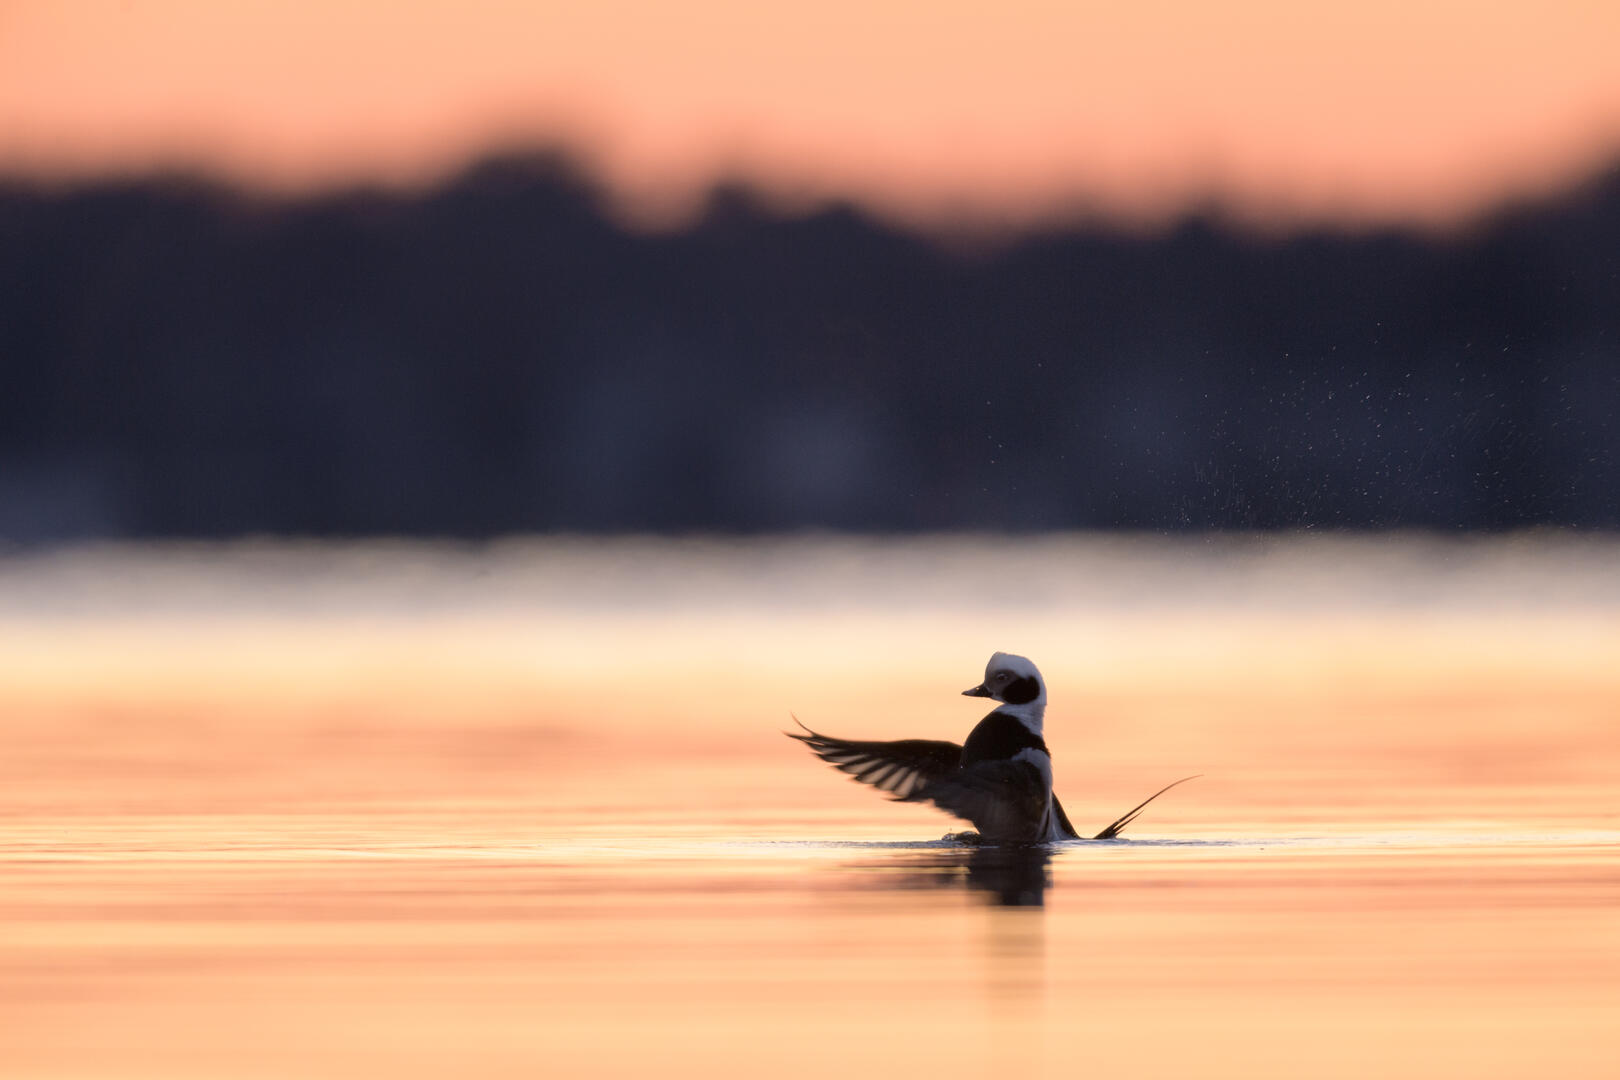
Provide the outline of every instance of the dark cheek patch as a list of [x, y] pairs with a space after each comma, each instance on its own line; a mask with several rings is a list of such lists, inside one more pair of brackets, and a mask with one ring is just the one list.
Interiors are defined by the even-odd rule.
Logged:
[[1040, 694], [1040, 687], [1038, 679], [1031, 677], [1026, 677], [1015, 680], [1009, 684], [1003, 692], [1003, 700], [1009, 704], [1020, 705], [1029, 703], [1035, 700]]

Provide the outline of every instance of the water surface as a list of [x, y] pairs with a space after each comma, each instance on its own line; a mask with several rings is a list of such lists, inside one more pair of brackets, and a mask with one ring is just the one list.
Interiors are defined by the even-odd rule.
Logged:
[[[0, 559], [0, 874], [0, 1073], [32, 1077], [707, 1075], [945, 1074], [1306, 1076], [1603, 1076], [1620, 1056], [1620, 572], [1620, 547], [1565, 539], [1323, 541], [795, 542], [771, 545], [551, 543], [465, 549], [303, 547], [103, 549]], [[1070, 816], [1098, 827], [1173, 778], [1203, 772], [1145, 812], [1126, 840], [1011, 852], [941, 844], [954, 822], [927, 807], [895, 806], [826, 768], [780, 734], [790, 711], [834, 735], [961, 738], [983, 705], [958, 696], [995, 648], [1032, 655], [1052, 687], [1048, 732]]]

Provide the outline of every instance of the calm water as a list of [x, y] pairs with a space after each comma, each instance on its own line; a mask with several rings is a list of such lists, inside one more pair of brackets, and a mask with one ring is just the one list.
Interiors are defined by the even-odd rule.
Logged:
[[[797, 542], [763, 545], [549, 543], [460, 550], [404, 547], [95, 549], [0, 562], [0, 1075], [32, 1077], [732, 1075], [1091, 1073], [1137, 1076], [1614, 1076], [1620, 1039], [1620, 545], [1543, 536], [1477, 543], [1297, 538], [1284, 541]], [[1076, 824], [1100, 826], [1172, 778], [1203, 772], [1146, 812], [1127, 841], [1018, 853], [941, 845], [953, 821], [926, 807], [889, 805], [780, 737], [790, 712], [838, 736], [961, 738], [984, 706], [961, 696], [994, 648], [1027, 653], [1047, 674], [1058, 787]]]

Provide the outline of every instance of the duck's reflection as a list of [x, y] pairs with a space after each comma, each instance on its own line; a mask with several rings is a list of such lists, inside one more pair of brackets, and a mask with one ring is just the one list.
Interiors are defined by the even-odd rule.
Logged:
[[884, 871], [877, 887], [901, 889], [967, 889], [994, 905], [1012, 907], [1041, 907], [1051, 883], [1051, 850], [1045, 846], [970, 846], [963, 845], [900, 852], [880, 866], [866, 861], [861, 868]]

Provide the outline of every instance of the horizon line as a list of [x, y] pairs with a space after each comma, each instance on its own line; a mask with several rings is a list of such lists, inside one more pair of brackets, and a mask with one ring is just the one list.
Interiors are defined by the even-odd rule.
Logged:
[[1573, 201], [1620, 180], [1620, 142], [1555, 178], [1506, 186], [1492, 195], [1457, 201], [1443, 215], [1412, 208], [1379, 212], [1296, 206], [1284, 208], [1209, 183], [1146, 207], [1113, 206], [1074, 183], [1069, 197], [1053, 199], [1033, 211], [1015, 214], [990, 208], [1001, 200], [991, 197], [929, 212], [898, 212], [884, 200], [857, 192], [785, 187], [740, 169], [718, 171], [702, 184], [677, 188], [651, 204], [622, 189], [597, 157], [564, 139], [518, 139], [492, 145], [439, 167], [405, 175], [347, 170], [300, 180], [249, 175], [221, 163], [158, 157], [135, 166], [42, 167], [0, 157], [0, 188], [24, 188], [49, 197], [101, 188], [165, 185], [200, 188], [270, 206], [308, 205], [363, 196], [418, 202], [468, 183], [492, 169], [525, 167], [577, 185], [603, 219], [629, 233], [672, 236], [699, 227], [721, 203], [732, 202], [775, 220], [802, 220], [828, 213], [851, 212], [887, 230], [936, 239], [996, 242], [1043, 234], [1099, 228], [1137, 235], [1160, 235], [1196, 222], [1265, 237], [1327, 232], [1352, 235], [1398, 232], [1426, 236], [1457, 236], [1489, 227], [1501, 218]]

